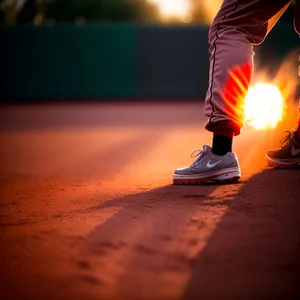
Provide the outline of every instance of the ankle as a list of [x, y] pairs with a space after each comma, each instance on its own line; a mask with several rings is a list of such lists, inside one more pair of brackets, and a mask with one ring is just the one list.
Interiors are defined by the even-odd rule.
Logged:
[[213, 141], [212, 152], [217, 155], [222, 155], [222, 156], [228, 153], [228, 152], [232, 152], [232, 148], [233, 138], [228, 136], [223, 135], [219, 135], [214, 133], [213, 137]]

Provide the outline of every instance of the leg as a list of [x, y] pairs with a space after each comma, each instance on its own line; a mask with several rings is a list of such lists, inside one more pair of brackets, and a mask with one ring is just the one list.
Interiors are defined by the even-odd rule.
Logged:
[[210, 81], [205, 102], [205, 114], [208, 118], [206, 125], [206, 129], [217, 135], [222, 135], [230, 137], [240, 134], [240, 130], [243, 125], [243, 116], [242, 103], [251, 80], [253, 67], [253, 55], [252, 46], [262, 43], [268, 33], [288, 7], [291, 2], [290, 0], [225, 0], [220, 10], [214, 20], [209, 32], [210, 52]]
[[172, 181], [176, 184], [195, 184], [210, 181], [229, 181], [239, 179], [241, 174], [237, 157], [231, 150], [233, 136], [240, 134], [240, 130], [243, 125], [243, 116], [242, 103], [252, 77], [253, 61], [253, 55], [252, 46], [261, 43], [291, 2], [290, 0], [224, 0], [223, 5], [214, 20], [209, 32], [210, 52], [210, 81], [205, 103], [205, 114], [208, 118], [206, 129], [214, 133], [213, 148], [204, 145], [203, 150], [198, 152], [195, 160], [191, 166], [175, 170]]

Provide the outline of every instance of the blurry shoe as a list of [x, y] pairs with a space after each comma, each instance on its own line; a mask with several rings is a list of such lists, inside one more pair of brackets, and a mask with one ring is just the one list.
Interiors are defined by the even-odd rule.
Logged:
[[193, 158], [197, 157], [195, 161], [188, 167], [175, 170], [173, 177], [173, 184], [199, 184], [207, 182], [211, 182], [230, 183], [237, 182], [241, 176], [241, 172], [239, 166], [238, 159], [234, 153], [230, 152], [223, 156], [216, 155], [212, 153], [212, 149], [208, 146], [204, 145], [202, 151], [198, 150], [193, 152], [191, 156]]
[[300, 164], [300, 145], [295, 139], [295, 134], [296, 134], [294, 130], [290, 131], [284, 131], [289, 133], [288, 134], [288, 135], [284, 137], [281, 141], [282, 147], [275, 150], [271, 150], [267, 152], [266, 158], [269, 166], [276, 168], [294, 168], [299, 166]]

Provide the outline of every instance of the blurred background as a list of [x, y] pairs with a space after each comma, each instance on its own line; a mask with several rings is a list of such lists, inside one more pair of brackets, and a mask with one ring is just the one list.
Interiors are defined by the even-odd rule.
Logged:
[[[222, 1], [218, 0], [0, 0], [0, 275], [0, 299], [30, 300], [51, 299], [77, 300], [106, 299], [209, 299], [251, 299], [295, 299], [291, 295], [299, 292], [299, 203], [300, 173], [296, 170], [266, 171], [265, 152], [278, 145], [283, 131], [297, 124], [296, 108], [292, 106], [286, 122], [274, 129], [259, 131], [246, 125], [242, 135], [233, 142], [243, 170], [242, 183], [237, 185], [175, 187], [171, 185], [174, 169], [191, 163], [190, 153], [211, 140], [211, 134], [204, 129], [203, 104], [208, 82], [208, 29]], [[297, 73], [299, 62], [299, 39], [293, 28], [293, 7], [290, 7], [263, 44], [255, 49], [256, 80], [274, 81], [296, 104], [297, 100], [291, 88], [300, 81]]]
[[[16, 101], [79, 100], [152, 100], [196, 100], [203, 99], [206, 92], [208, 77], [208, 49], [207, 38], [208, 28], [221, 4], [222, 0], [35, 0], [0, 0], [1, 43], [0, 54], [0, 76], [1, 100], [8, 102]], [[280, 62], [298, 45], [299, 40], [293, 29], [293, 7], [290, 7], [263, 45], [256, 49], [257, 70], [262, 68], [268, 73], [273, 74], [278, 70]], [[295, 71], [298, 62], [295, 56]]]

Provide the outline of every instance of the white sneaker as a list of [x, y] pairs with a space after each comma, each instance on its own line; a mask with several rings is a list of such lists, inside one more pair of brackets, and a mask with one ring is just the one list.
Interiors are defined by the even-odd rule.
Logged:
[[223, 156], [216, 155], [212, 153], [212, 149], [208, 146], [204, 144], [202, 152], [201, 150], [194, 151], [191, 155], [192, 158], [197, 157], [191, 166], [175, 170], [173, 176], [173, 184], [198, 184], [208, 182], [232, 183], [236, 182], [240, 179], [241, 175], [241, 171], [239, 165], [237, 157], [235, 153], [229, 152]]

